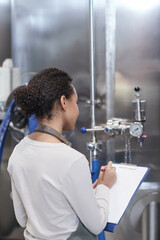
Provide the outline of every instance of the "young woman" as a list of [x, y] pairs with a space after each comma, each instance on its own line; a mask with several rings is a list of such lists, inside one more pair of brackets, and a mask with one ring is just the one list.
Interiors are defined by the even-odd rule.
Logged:
[[27, 116], [34, 114], [38, 120], [38, 126], [34, 133], [25, 137], [15, 148], [9, 160], [8, 169], [11, 178], [13, 199], [14, 208], [16, 217], [20, 225], [24, 228], [24, 236], [26, 240], [38, 239], [49, 240], [81, 239], [86, 240], [96, 239], [96, 237], [104, 228], [107, 222], [109, 199], [109, 190], [116, 181], [116, 173], [111, 161], [104, 167], [105, 171], [101, 171], [99, 178], [95, 184], [93, 190], [88, 162], [84, 155], [70, 147], [70, 143], [62, 135], [62, 131], [73, 131], [79, 112], [77, 104], [78, 99], [75, 88], [72, 84], [72, 79], [64, 72], [54, 68], [50, 68], [42, 71], [32, 78], [27, 86], [19, 87], [14, 95], [15, 101], [18, 107], [25, 111]]

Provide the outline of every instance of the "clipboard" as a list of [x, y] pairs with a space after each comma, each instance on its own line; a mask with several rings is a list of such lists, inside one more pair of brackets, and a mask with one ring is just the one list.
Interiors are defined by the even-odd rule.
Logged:
[[130, 164], [120, 163], [122, 164], [114, 164], [112, 165], [116, 167], [117, 179], [117, 180], [113, 187], [111, 188], [110, 193], [110, 199], [109, 212], [108, 221], [104, 231], [114, 232], [119, 223], [127, 208], [132, 199], [147, 175], [149, 174], [150, 168], [146, 167], [141, 167], [136, 165]]

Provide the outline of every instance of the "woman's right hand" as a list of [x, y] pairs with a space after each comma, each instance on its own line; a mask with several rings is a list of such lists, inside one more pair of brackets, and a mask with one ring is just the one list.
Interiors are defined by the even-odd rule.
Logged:
[[112, 161], [109, 161], [107, 165], [102, 167], [101, 168], [98, 180], [97, 181], [97, 185], [102, 184], [106, 185], [108, 188], [112, 188], [112, 187], [116, 181], [117, 177], [116, 172], [116, 168], [114, 167], [112, 167]]

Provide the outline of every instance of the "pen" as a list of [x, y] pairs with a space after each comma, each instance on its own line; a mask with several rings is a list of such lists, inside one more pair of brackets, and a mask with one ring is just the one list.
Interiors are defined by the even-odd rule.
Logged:
[[104, 168], [99, 171], [103, 172], [105, 171], [105, 170]]

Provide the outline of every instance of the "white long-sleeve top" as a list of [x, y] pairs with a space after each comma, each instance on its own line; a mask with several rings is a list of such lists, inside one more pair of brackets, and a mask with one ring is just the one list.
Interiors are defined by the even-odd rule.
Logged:
[[32, 140], [27, 136], [16, 146], [9, 160], [8, 169], [11, 178], [13, 202], [16, 217], [20, 225], [25, 228], [24, 235], [26, 240], [40, 239], [51, 240], [65, 240], [78, 228], [79, 220], [94, 234], [99, 234], [104, 228], [107, 222], [109, 198], [109, 189], [103, 184], [99, 185], [93, 190], [88, 162], [84, 155], [70, 147], [62, 143], [49, 143], [36, 141]]

